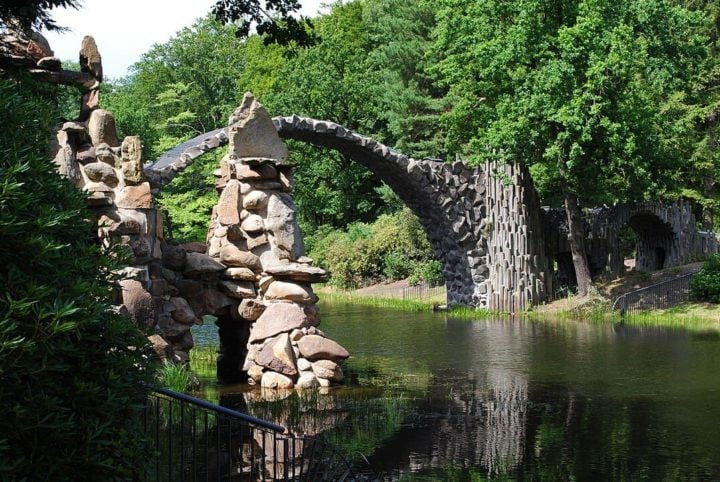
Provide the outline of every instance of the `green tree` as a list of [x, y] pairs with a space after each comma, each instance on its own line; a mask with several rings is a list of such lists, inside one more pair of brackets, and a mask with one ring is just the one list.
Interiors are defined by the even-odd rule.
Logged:
[[703, 227], [708, 230], [714, 229], [714, 221], [720, 209], [720, 203], [716, 186], [720, 178], [720, 152], [718, 145], [720, 134], [720, 55], [720, 3], [701, 0], [677, 0], [676, 4], [686, 7], [701, 14], [705, 19], [703, 27], [708, 40], [708, 53], [702, 65], [699, 73], [690, 79], [689, 88], [671, 97], [664, 107], [666, 114], [675, 119], [674, 141], [688, 150], [688, 163], [678, 183], [683, 186], [682, 192], [683, 196], [696, 202], [701, 207]]
[[130, 76], [113, 85], [101, 98], [104, 107], [116, 113], [120, 131], [126, 135], [142, 135], [147, 155], [151, 159], [177, 144], [194, 136], [226, 125], [228, 116], [238, 104], [243, 92], [237, 80], [244, 69], [243, 45], [234, 35], [232, 27], [222, 25], [209, 16], [199, 20], [190, 27], [184, 28], [166, 43], [154, 45], [132, 68]]
[[436, 48], [445, 55], [437, 70], [448, 89], [452, 110], [445, 115], [450, 149], [472, 156], [477, 161], [523, 162], [534, 167], [534, 173], [545, 177], [540, 183], [559, 191], [568, 219], [571, 247], [580, 294], [588, 291], [590, 276], [584, 248], [580, 207], [604, 202], [629, 201], [665, 195], [674, 189], [673, 177], [684, 163], [684, 152], [667, 138], [673, 122], [663, 114], [662, 105], [672, 94], [683, 91], [705, 53], [705, 40], [697, 29], [699, 17], [666, 1], [624, 0], [483, 1], [447, 0], [441, 2]]
[[50, 30], [61, 30], [64, 28], [57, 25], [50, 14], [50, 10], [54, 8], [72, 8], [77, 9], [82, 3], [77, 0], [4, 0], [0, 5], [0, 31], [10, 27], [15, 28], [19, 27], [21, 30], [25, 31], [45, 29]]
[[[355, 2], [332, 7], [330, 14], [316, 20], [317, 41], [313, 48], [286, 50], [286, 60], [277, 78], [274, 89], [262, 100], [271, 112], [277, 115], [294, 114], [333, 121], [358, 132], [383, 140], [384, 125], [378, 114], [380, 108], [372, 89], [382, 83], [382, 73], [372, 69], [368, 56], [372, 45], [363, 18], [365, 3]], [[298, 207], [303, 230], [310, 231], [324, 224], [340, 227], [356, 221], [368, 222], [375, 219], [385, 204], [376, 190], [381, 184], [367, 169], [333, 151], [321, 150], [294, 142], [290, 148], [296, 165], [294, 197]]]
[[212, 9], [217, 19], [225, 23], [237, 22], [237, 35], [242, 38], [249, 36], [253, 23], [258, 34], [264, 36], [265, 44], [274, 43], [287, 44], [291, 42], [303, 46], [312, 45], [314, 38], [311, 30], [313, 25], [310, 19], [301, 16], [297, 18], [293, 14], [300, 9], [300, 2], [296, 0], [261, 0], [234, 0], [219, 0]]
[[386, 141], [404, 153], [417, 157], [446, 158], [442, 126], [439, 121], [444, 104], [446, 89], [438, 87], [435, 77], [429, 68], [437, 62], [437, 56], [432, 49], [432, 34], [435, 23], [435, 6], [433, 2], [425, 0], [410, 2], [399, 0], [371, 0], [366, 3], [363, 18], [366, 24], [370, 41], [369, 69], [380, 72], [379, 81], [371, 86], [373, 94], [379, 101], [378, 116], [386, 125]]
[[[238, 104], [244, 90], [239, 81], [244, 71], [244, 44], [237, 39], [231, 26], [224, 26], [209, 16], [182, 30], [173, 38], [164, 44], [156, 45], [134, 65], [130, 76], [111, 86], [101, 98], [104, 107], [114, 112], [121, 135], [140, 135], [143, 140], [146, 157], [151, 160], [192, 137], [226, 125], [228, 116]], [[218, 155], [207, 155], [198, 160], [161, 191], [158, 201], [170, 215], [169, 225], [174, 236], [187, 241], [204, 241], [212, 207], [217, 201], [212, 172], [218, 167]]]
[[50, 128], [57, 120], [57, 112], [48, 107], [57, 96], [57, 89], [30, 83], [1, 80], [0, 93], [4, 105], [0, 117], [0, 266], [0, 385], [0, 405], [4, 410], [0, 422], [0, 479], [5, 480], [132, 480], [143, 467], [148, 453], [142, 433], [141, 416], [146, 393], [142, 384], [147, 368], [143, 355], [147, 342], [132, 322], [110, 311], [109, 258], [102, 255], [85, 207], [85, 195], [59, 176], [47, 156]]

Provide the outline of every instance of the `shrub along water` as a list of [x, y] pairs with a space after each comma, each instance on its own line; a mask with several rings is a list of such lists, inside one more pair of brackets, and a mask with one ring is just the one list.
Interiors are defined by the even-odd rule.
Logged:
[[57, 175], [47, 153], [50, 130], [57, 117], [49, 99], [56, 98], [54, 89], [24, 82], [0, 80], [0, 95], [3, 105], [0, 115], [0, 299], [0, 480], [131, 480], [138, 475], [149, 452], [141, 432], [141, 410], [145, 396], [141, 382], [146, 380], [145, 338], [129, 321], [111, 312], [108, 275], [113, 266], [101, 253], [86, 211], [84, 195]]
[[712, 255], [704, 264], [701, 270], [690, 280], [690, 295], [691, 299], [699, 301], [709, 301], [713, 303], [720, 303], [720, 255]]
[[345, 231], [324, 226], [306, 238], [309, 255], [332, 274], [331, 284], [343, 288], [354, 288], [382, 281], [393, 281], [410, 277], [414, 282], [424, 281], [434, 284], [442, 280], [439, 263], [433, 259], [432, 251], [418, 218], [407, 208], [391, 214], [382, 214], [373, 224], [361, 223], [352, 223]]

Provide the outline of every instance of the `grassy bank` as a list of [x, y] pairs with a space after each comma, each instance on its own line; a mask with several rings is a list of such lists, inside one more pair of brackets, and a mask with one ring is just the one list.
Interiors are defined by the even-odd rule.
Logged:
[[[586, 321], [612, 323], [625, 323], [629, 325], [686, 329], [692, 331], [720, 331], [720, 305], [705, 303], [687, 303], [666, 309], [628, 315], [624, 318], [611, 310], [611, 301], [599, 294], [589, 298], [569, 297], [536, 307], [520, 314], [519, 316], [539, 321], [559, 320], [564, 321]], [[445, 303], [444, 294], [429, 298], [407, 300], [377, 295], [369, 296], [350, 291], [340, 291], [322, 288], [319, 292], [322, 300], [331, 303], [343, 303], [418, 312], [427, 311]], [[470, 319], [493, 317], [509, 317], [509, 314], [462, 307], [455, 307], [446, 314], [455, 318]]]
[[597, 322], [622, 323], [635, 326], [673, 328], [683, 329], [700, 332], [713, 331], [720, 332], [720, 305], [705, 303], [685, 303], [669, 308], [629, 314], [622, 318], [618, 312], [611, 310], [611, 301], [598, 295], [584, 300], [578, 297], [574, 297], [557, 301], [531, 309], [525, 314], [530, 318], [536, 320], [590, 321]]
[[640, 326], [655, 326], [685, 329], [691, 331], [704, 332], [711, 331], [720, 332], [720, 305], [705, 303], [685, 303], [680, 305], [666, 309], [640, 313], [627, 316], [624, 322], [628, 324]]
[[343, 303], [402, 310], [405, 311], [431, 311], [433, 306], [445, 305], [445, 295], [440, 295], [427, 298], [406, 300], [395, 297], [374, 296], [360, 295], [351, 291], [341, 291], [324, 289], [318, 291], [322, 301], [333, 303]]

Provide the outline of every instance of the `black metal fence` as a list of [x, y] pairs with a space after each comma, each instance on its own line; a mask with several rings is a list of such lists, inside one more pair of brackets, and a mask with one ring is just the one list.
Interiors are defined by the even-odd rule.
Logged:
[[350, 464], [332, 447], [318, 439], [287, 434], [284, 427], [180, 393], [165, 389], [153, 387], [147, 400], [144, 423], [146, 433], [154, 443], [155, 451], [145, 470], [144, 481], [259, 481], [263, 480], [326, 481], [355, 480]]
[[436, 286], [422, 283], [417, 285], [405, 287], [402, 291], [402, 299], [405, 300], [421, 299], [436, 296], [445, 293], [445, 285], [439, 285]]
[[689, 289], [690, 281], [697, 272], [693, 272], [679, 277], [630, 292], [622, 295], [615, 300], [612, 307], [613, 311], [618, 310], [623, 316], [629, 313], [636, 313], [642, 311], [666, 308], [689, 300]]

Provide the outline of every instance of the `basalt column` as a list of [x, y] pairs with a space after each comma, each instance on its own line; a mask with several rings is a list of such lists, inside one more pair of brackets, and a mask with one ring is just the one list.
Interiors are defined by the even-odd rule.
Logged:
[[208, 237], [208, 255], [226, 267], [221, 274], [221, 286], [226, 295], [238, 300], [232, 316], [217, 321], [220, 331], [221, 355], [218, 361], [218, 373], [228, 377], [247, 375], [248, 382], [270, 388], [281, 388], [326, 386], [343, 380], [343, 374], [340, 365], [349, 355], [345, 349], [325, 336], [317, 327], [319, 320], [316, 297], [310, 283], [326, 281], [328, 277], [325, 271], [312, 265], [312, 260], [306, 257], [291, 195], [292, 177], [287, 150], [264, 107], [247, 93], [242, 104], [230, 117], [229, 140], [229, 153], [222, 159], [217, 182], [220, 198], [214, 210]]
[[519, 164], [506, 164], [500, 165], [486, 164], [487, 181], [486, 196], [486, 217], [479, 226], [487, 242], [487, 267], [489, 271], [485, 288], [488, 294], [487, 308], [491, 310], [516, 312], [546, 299], [552, 292], [552, 278], [546, 253], [542, 233], [539, 200], [528, 171], [525, 167]]

